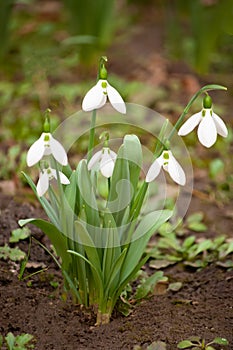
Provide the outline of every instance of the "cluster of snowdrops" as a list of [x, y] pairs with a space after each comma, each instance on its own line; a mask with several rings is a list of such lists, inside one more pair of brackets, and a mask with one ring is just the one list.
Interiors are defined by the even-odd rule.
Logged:
[[[225, 123], [212, 109], [212, 100], [207, 91], [218, 89], [227, 90], [221, 85], [207, 85], [200, 89], [191, 99], [178, 119], [171, 133], [164, 139], [164, 127], [161, 131], [154, 153], [154, 159], [144, 179], [140, 178], [143, 161], [142, 147], [139, 138], [135, 135], [125, 135], [117, 153], [109, 148], [109, 135], [108, 131], [103, 132], [104, 143], [102, 149], [93, 154], [95, 135], [95, 124], [97, 110], [104, 108], [108, 98], [114, 110], [122, 114], [127, 114], [127, 107], [118, 91], [107, 81], [106, 57], [101, 57], [99, 65], [97, 83], [86, 94], [82, 102], [82, 109], [91, 116], [87, 159], [82, 159], [75, 170], [70, 169], [66, 152], [61, 143], [53, 137], [50, 129], [49, 112], [46, 113], [43, 133], [40, 137], [30, 148], [27, 154], [27, 163], [29, 167], [38, 164], [40, 168], [39, 179], [36, 186], [28, 175], [24, 174], [27, 180], [47, 214], [49, 221], [34, 218], [30, 219], [20, 220], [21, 225], [31, 223], [39, 227], [48, 235], [56, 252], [54, 258], [63, 273], [65, 288], [73, 294], [75, 301], [87, 307], [92, 306], [97, 316], [97, 324], [108, 323], [113, 310], [121, 294], [127, 285], [150, 257], [146, 253], [146, 247], [151, 237], [161, 225], [172, 217], [172, 210], [155, 210], [143, 215], [143, 207], [149, 184], [157, 178], [162, 169], [169, 174], [173, 181], [179, 185], [184, 186], [186, 182], [186, 174], [170, 148], [170, 141], [176, 131], [181, 136], [185, 136], [198, 126], [198, 139], [206, 147], [210, 147], [216, 142], [217, 134], [227, 138], [227, 129]], [[192, 104], [201, 94], [205, 94], [201, 111], [193, 115], [184, 122], [186, 116]], [[98, 177], [106, 178], [108, 190], [105, 197], [99, 198]]]

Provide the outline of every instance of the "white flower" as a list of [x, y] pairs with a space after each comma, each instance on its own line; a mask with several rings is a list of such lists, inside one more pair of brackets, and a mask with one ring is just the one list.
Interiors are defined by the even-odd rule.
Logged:
[[187, 135], [189, 133], [199, 124], [198, 129], [198, 139], [204, 146], [208, 148], [212, 146], [216, 142], [217, 138], [217, 134], [227, 138], [228, 131], [224, 122], [218, 115], [213, 112], [212, 108], [203, 108], [201, 111], [193, 115], [183, 124], [179, 130], [178, 135], [183, 136]]
[[67, 154], [66, 153], [62, 145], [55, 139], [53, 137], [50, 133], [46, 133], [44, 132], [37, 141], [34, 142], [30, 148], [27, 154], [27, 165], [29, 166], [33, 166], [43, 158], [43, 156], [52, 154], [55, 159], [62, 165], [64, 166], [68, 164]]
[[146, 176], [146, 182], [150, 182], [154, 180], [159, 174], [161, 169], [162, 168], [169, 173], [169, 174], [174, 181], [180, 185], [185, 185], [186, 179], [185, 173], [184, 172], [182, 168], [175, 158], [170, 150], [168, 151], [166, 150], [162, 152], [162, 153], [152, 164], [150, 167]]
[[[49, 181], [55, 178], [57, 181], [57, 174], [56, 170], [49, 167], [45, 169], [44, 169], [40, 172], [39, 179], [39, 180], [36, 187], [38, 196], [42, 196], [45, 194], [49, 187]], [[58, 171], [59, 175], [60, 182], [65, 185], [66, 185], [70, 183], [69, 179], [60, 171]]]
[[107, 147], [102, 147], [104, 148], [100, 151], [99, 151], [93, 155], [88, 164], [88, 170], [91, 170], [97, 166], [99, 166], [99, 169], [103, 176], [107, 178], [111, 177], [113, 173], [115, 163], [117, 155], [116, 153], [112, 151]]
[[106, 79], [100, 79], [95, 86], [90, 89], [85, 96], [82, 103], [82, 109], [85, 111], [91, 111], [103, 107], [107, 100], [107, 95], [108, 97], [110, 102], [115, 109], [119, 112], [125, 114], [126, 112], [126, 107], [124, 102], [122, 98], [116, 89], [111, 86]]

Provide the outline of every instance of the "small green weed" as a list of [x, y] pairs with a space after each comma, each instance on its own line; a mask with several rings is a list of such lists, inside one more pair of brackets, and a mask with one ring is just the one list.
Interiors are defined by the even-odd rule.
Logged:
[[24, 227], [22, 228], [18, 228], [14, 230], [11, 232], [11, 236], [9, 240], [11, 244], [12, 243], [16, 243], [29, 237], [31, 232], [29, 228], [28, 227]]
[[13, 248], [9, 247], [9, 245], [7, 244], [4, 245], [6, 246], [0, 247], [0, 259], [8, 260], [8, 259], [12, 261], [19, 261], [24, 259], [26, 254], [17, 247]]
[[33, 340], [34, 337], [30, 334], [23, 334], [15, 336], [14, 337], [13, 333], [9, 332], [7, 335], [7, 336], [4, 337], [0, 335], [0, 348], [2, 348], [3, 344], [6, 343], [7, 347], [8, 350], [23, 350], [34, 349], [34, 345], [31, 343], [34, 339]]
[[213, 344], [223, 345], [224, 346], [229, 344], [227, 340], [225, 338], [217, 337], [212, 341], [208, 343], [206, 343], [205, 339], [201, 339], [200, 337], [195, 337], [185, 340], [182, 341], [177, 345], [178, 349], [185, 349], [200, 350], [198, 349], [205, 350], [215, 350], [216, 348], [211, 345]]
[[118, 309], [122, 314], [126, 316], [130, 314], [132, 310], [133, 305], [145, 298], [149, 297], [153, 295], [157, 284], [163, 282], [167, 282], [168, 278], [164, 275], [162, 271], [157, 271], [149, 277], [145, 271], [141, 270], [136, 275], [134, 280], [130, 285], [129, 283], [121, 294], [120, 300], [118, 304]]
[[150, 256], [156, 260], [150, 260], [150, 267], [158, 269], [183, 261], [186, 266], [190, 266], [194, 268], [204, 268], [209, 264], [215, 262], [226, 268], [231, 268], [232, 266], [226, 259], [229, 255], [233, 253], [233, 242], [231, 239], [227, 239], [224, 235], [216, 237], [215, 239], [210, 239], [202, 238], [198, 239], [193, 235], [188, 237], [183, 240], [177, 237], [176, 233], [170, 232], [163, 235], [158, 241], [155, 247], [152, 247], [150, 251]]
[[[165, 343], [161, 341], [154, 341], [154, 342], [150, 344], [150, 345], [146, 347], [146, 350], [166, 350], [167, 348], [166, 343]], [[134, 346], [133, 350], [140, 350], [145, 349], [140, 346], [141, 345], [138, 345]]]

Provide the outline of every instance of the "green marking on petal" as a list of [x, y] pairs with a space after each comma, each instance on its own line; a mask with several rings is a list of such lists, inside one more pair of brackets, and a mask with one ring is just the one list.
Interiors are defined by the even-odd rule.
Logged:
[[44, 142], [48, 142], [50, 140], [50, 136], [51, 135], [47, 134], [44, 136]]
[[168, 160], [169, 158], [169, 153], [168, 152], [164, 152], [163, 157], [164, 159]]
[[103, 81], [101, 84], [102, 88], [105, 89], [107, 88], [107, 82]]
[[205, 117], [206, 113], [206, 110], [204, 108], [202, 111], [202, 117]]

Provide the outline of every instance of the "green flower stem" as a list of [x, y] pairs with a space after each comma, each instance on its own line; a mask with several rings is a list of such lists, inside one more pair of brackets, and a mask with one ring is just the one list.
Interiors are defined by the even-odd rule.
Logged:
[[[110, 193], [111, 185], [111, 179], [110, 178], [106, 179], [108, 180], [108, 195]], [[107, 206], [107, 202], [106, 200], [106, 204]]]
[[177, 132], [183, 122], [184, 119], [188, 112], [190, 108], [194, 102], [202, 93], [206, 93], [207, 91], [216, 90], [227, 90], [227, 88], [221, 85], [211, 84], [210, 85], [206, 85], [199, 90], [190, 100], [186, 106], [183, 112], [178, 119], [173, 128], [167, 139], [167, 141], [170, 141], [176, 130]]
[[[90, 129], [89, 142], [88, 149], [87, 162], [89, 162], [92, 156], [93, 152], [94, 141], [95, 135], [96, 114], [96, 110], [93, 110], [92, 115]], [[102, 56], [99, 61], [99, 64], [97, 76], [97, 83], [99, 79], [107, 79], [107, 71], [105, 67], [105, 62], [107, 62], [107, 58], [106, 56]]]
[[92, 115], [90, 129], [89, 142], [88, 149], [87, 162], [89, 162], [92, 156], [93, 152], [94, 143], [95, 135], [95, 131], [96, 117], [97, 111], [95, 110], [93, 110]]

